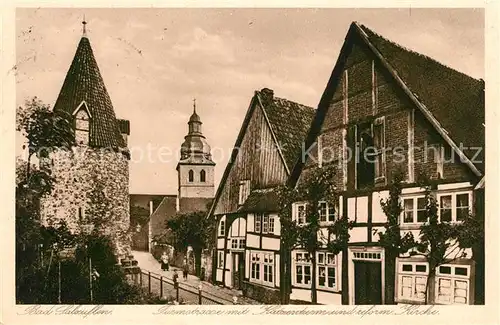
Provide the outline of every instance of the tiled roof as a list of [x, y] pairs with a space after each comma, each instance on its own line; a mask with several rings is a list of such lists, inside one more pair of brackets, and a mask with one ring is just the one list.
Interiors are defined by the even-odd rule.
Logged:
[[164, 234], [167, 229], [166, 226], [166, 221], [176, 215], [176, 196], [165, 196], [162, 201], [158, 207], [153, 213], [150, 217], [150, 222], [152, 234], [152, 238], [159, 235]]
[[96, 61], [89, 41], [87, 37], [82, 37], [79, 43], [74, 57], [54, 107], [54, 114], [63, 113], [72, 114], [84, 100], [92, 116], [90, 126], [90, 138], [89, 145], [93, 147], [105, 147], [122, 148], [126, 147], [124, 140], [120, 133], [120, 125], [116, 118], [110, 98], [105, 86]]
[[272, 189], [263, 189], [253, 190], [248, 197], [245, 202], [238, 210], [240, 212], [276, 212], [279, 210], [278, 203], [278, 197], [276, 192]]
[[180, 198], [179, 203], [180, 213], [189, 213], [199, 211], [207, 211], [213, 199], [211, 198]]
[[[480, 160], [484, 162], [485, 130], [484, 81], [473, 78], [444, 65], [431, 58], [403, 47], [377, 34], [365, 26], [360, 25], [361, 29], [365, 32], [369, 40], [393, 68], [406, 85], [427, 108], [454, 142], [460, 147], [461, 143], [465, 148], [475, 147], [483, 148]], [[470, 160], [477, 150], [463, 149], [464, 153]], [[472, 161], [477, 168], [484, 171], [484, 163]]]
[[279, 147], [283, 154], [285, 162], [288, 168], [291, 169], [299, 156], [302, 144], [311, 125], [315, 112], [313, 108], [282, 98], [274, 97], [272, 90], [264, 88], [256, 93], [261, 102], [268, 119], [271, 128], [276, 138]]

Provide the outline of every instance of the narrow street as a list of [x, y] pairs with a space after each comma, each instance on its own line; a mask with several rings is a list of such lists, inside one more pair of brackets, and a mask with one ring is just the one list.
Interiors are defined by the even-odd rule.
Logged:
[[174, 272], [176, 269], [179, 276], [179, 287], [186, 287], [197, 292], [200, 281], [202, 284], [202, 291], [219, 298], [218, 301], [224, 304], [232, 304], [234, 296], [238, 297], [238, 304], [249, 304], [256, 305], [261, 304], [254, 300], [242, 296], [242, 291], [216, 286], [206, 281], [202, 281], [197, 277], [189, 274], [187, 280], [184, 280], [182, 274], [182, 269], [175, 267], [170, 267], [169, 271], [164, 271], [161, 269], [161, 265], [153, 256], [153, 255], [147, 252], [137, 251], [132, 251], [134, 258], [138, 261], [138, 265], [143, 271], [147, 271], [158, 274], [168, 279], [172, 280]]

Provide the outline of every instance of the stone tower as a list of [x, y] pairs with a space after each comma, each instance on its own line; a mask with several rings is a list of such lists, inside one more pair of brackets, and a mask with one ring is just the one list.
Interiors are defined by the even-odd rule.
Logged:
[[213, 198], [214, 194], [214, 172], [215, 164], [212, 160], [211, 149], [206, 140], [201, 128], [202, 124], [200, 116], [196, 113], [196, 102], [194, 102], [193, 109], [193, 113], [190, 118], [188, 124], [188, 132], [181, 147], [181, 158], [177, 165], [178, 179], [178, 197], [180, 200], [188, 198]]
[[128, 233], [130, 220], [129, 211], [129, 151], [127, 147], [127, 137], [130, 132], [130, 121], [117, 119], [86, 33], [84, 20], [83, 25], [83, 33], [53, 109], [53, 114], [63, 116], [72, 122], [75, 141], [71, 150], [60, 148], [53, 149], [48, 157], [40, 161], [41, 167], [49, 169], [56, 181], [52, 193], [42, 201], [42, 221], [47, 225], [55, 224], [63, 218], [72, 231], [79, 232], [91, 225], [100, 232], [110, 236], [115, 244], [116, 253], [119, 258], [127, 256], [130, 251], [130, 242]]

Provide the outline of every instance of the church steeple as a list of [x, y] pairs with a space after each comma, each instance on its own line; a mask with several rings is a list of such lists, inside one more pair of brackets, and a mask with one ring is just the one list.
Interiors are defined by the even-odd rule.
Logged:
[[186, 198], [212, 198], [214, 194], [214, 174], [215, 162], [213, 162], [211, 154], [211, 149], [204, 136], [201, 129], [202, 123], [200, 116], [197, 114], [196, 99], [193, 99], [193, 111], [188, 122], [188, 133], [185, 137], [180, 150], [181, 156], [177, 166], [179, 187], [179, 191], [178, 196], [181, 201]]
[[84, 17], [82, 24], [82, 35], [72, 62], [68, 71], [53, 109], [54, 114], [60, 114], [75, 121], [75, 135], [77, 144], [83, 143], [91, 147], [101, 147], [126, 148], [125, 141], [121, 133], [119, 121], [116, 117], [110, 97], [107, 91], [102, 77], [93, 53], [87, 34], [86, 26], [87, 22]]

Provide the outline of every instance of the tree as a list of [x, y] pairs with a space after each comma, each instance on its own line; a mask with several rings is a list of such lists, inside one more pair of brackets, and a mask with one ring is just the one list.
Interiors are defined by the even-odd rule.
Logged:
[[30, 175], [31, 161], [32, 154], [35, 154], [42, 158], [47, 157], [51, 150], [56, 147], [61, 148], [70, 148], [74, 143], [74, 139], [72, 123], [72, 118], [64, 113], [55, 114], [51, 112], [50, 107], [34, 96], [31, 100], [26, 100], [24, 107], [20, 106], [16, 112], [16, 130], [26, 137], [28, 145], [28, 154], [26, 175]]
[[137, 225], [144, 226], [144, 224], [148, 222], [149, 220], [150, 215], [149, 210], [143, 207], [134, 205], [131, 205], [130, 208], [131, 226], [134, 230]]
[[[331, 207], [337, 207], [338, 197], [335, 181], [336, 166], [330, 165], [314, 168], [303, 173], [303, 178], [296, 188], [291, 189], [284, 185], [277, 190], [281, 209], [280, 214], [281, 228], [281, 251], [284, 258], [282, 263], [284, 279], [282, 281], [282, 303], [288, 303], [291, 290], [291, 260], [290, 255], [292, 250], [300, 247], [308, 253], [311, 263], [311, 300], [313, 304], [317, 304], [316, 271], [316, 253], [321, 249], [325, 249], [335, 254], [339, 253], [346, 248], [349, 240], [349, 229], [353, 227], [351, 222], [337, 210], [334, 222], [326, 226], [327, 232], [326, 236], [320, 231], [322, 227], [320, 223], [320, 202], [326, 202]], [[292, 219], [292, 204], [299, 201], [306, 204], [305, 215], [307, 223], [300, 225]]]
[[403, 210], [401, 204], [401, 200], [403, 173], [395, 173], [389, 192], [389, 197], [386, 199], [381, 199], [380, 203], [383, 211], [387, 218], [387, 221], [384, 225], [385, 232], [379, 232], [379, 242], [385, 250], [386, 290], [386, 304], [394, 304], [395, 293], [396, 265], [396, 259], [413, 247], [415, 246], [415, 241], [411, 232], [407, 233], [402, 236], [400, 226], [400, 217]]
[[206, 213], [202, 211], [196, 211], [190, 213], [178, 214], [166, 221], [166, 226], [174, 235], [174, 245], [177, 250], [181, 251], [185, 251], [189, 246], [192, 247], [195, 257], [195, 264], [196, 274], [199, 276], [201, 272], [201, 257], [203, 249], [208, 248], [212, 245], [213, 237], [213, 233], [215, 230], [214, 220], [206, 218]]

